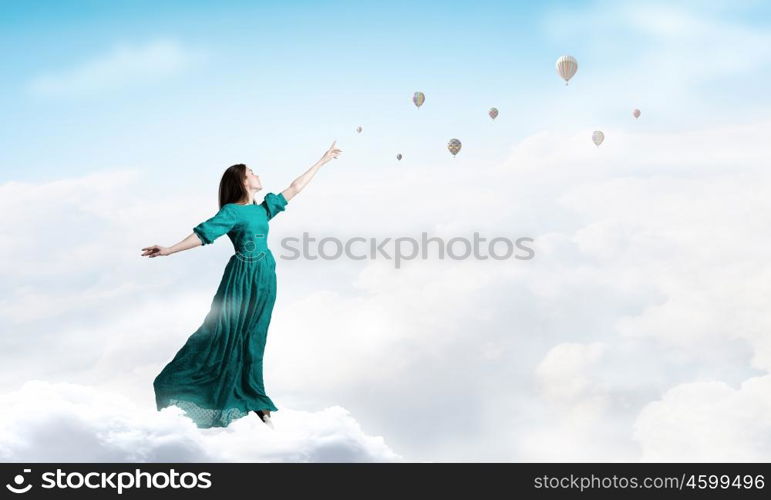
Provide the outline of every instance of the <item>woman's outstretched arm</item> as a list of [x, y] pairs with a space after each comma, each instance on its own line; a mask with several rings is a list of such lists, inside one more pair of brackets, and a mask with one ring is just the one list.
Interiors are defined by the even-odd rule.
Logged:
[[321, 166], [325, 164], [334, 158], [337, 158], [341, 152], [341, 150], [335, 148], [336, 141], [334, 141], [330, 147], [324, 154], [321, 159], [312, 166], [304, 173], [295, 179], [288, 188], [282, 191], [285, 199], [289, 201], [307, 185]]
[[192, 233], [181, 241], [170, 247], [165, 247], [158, 245], [153, 245], [142, 249], [142, 256], [147, 256], [151, 258], [159, 256], [165, 256], [202, 245], [201, 239], [194, 233]]

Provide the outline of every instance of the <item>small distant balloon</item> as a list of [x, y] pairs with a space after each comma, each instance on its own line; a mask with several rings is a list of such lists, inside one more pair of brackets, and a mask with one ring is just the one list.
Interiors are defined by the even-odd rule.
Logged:
[[356, 129], [357, 134], [358, 133], [361, 133], [362, 129], [361, 125], [360, 127], [359, 125]]
[[399, 162], [402, 158], [402, 154], [400, 153], [396, 155], [397, 160], [399, 160]]
[[639, 109], [634, 109], [633, 111], [633, 115], [635, 119], [639, 118], [639, 117], [641, 113]]
[[449, 141], [448, 146], [449, 151], [450, 151], [453, 156], [454, 157], [460, 150], [462, 145], [460, 141], [458, 139], [454, 138]]
[[498, 115], [498, 109], [494, 107], [491, 107], [488, 113], [490, 117], [494, 120]]
[[565, 80], [565, 84], [568, 85], [568, 81], [574, 76], [577, 70], [578, 65], [576, 59], [570, 55], [566, 55], [559, 58], [556, 63], [556, 68], [559, 75], [561, 77]]
[[414, 93], [413, 98], [412, 98], [414, 103], [418, 108], [424, 103], [425, 99], [425, 95], [421, 92], [418, 91]]
[[592, 140], [596, 146], [599, 146], [604, 140], [604, 133], [598, 130], [593, 132], [592, 136]]

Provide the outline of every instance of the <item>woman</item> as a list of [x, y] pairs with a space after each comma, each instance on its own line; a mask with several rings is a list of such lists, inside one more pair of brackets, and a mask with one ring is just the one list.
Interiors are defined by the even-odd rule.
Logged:
[[270, 411], [279, 411], [265, 392], [263, 381], [263, 354], [269, 324], [276, 296], [275, 260], [267, 245], [268, 221], [285, 209], [286, 204], [307, 185], [321, 166], [338, 157], [341, 152], [333, 143], [320, 160], [279, 194], [267, 193], [262, 204], [255, 204], [254, 196], [262, 187], [259, 177], [243, 164], [233, 165], [224, 172], [219, 185], [219, 211], [212, 217], [194, 227], [192, 233], [180, 242], [170, 247], [154, 245], [142, 249], [142, 256], [155, 257], [168, 255], [210, 243], [226, 233], [234, 246], [235, 253], [228, 262], [209, 311], [202, 324], [155, 379], [153, 383], [158, 411], [170, 405], [178, 406], [201, 428], [228, 426], [230, 422], [253, 411], [272, 429]]

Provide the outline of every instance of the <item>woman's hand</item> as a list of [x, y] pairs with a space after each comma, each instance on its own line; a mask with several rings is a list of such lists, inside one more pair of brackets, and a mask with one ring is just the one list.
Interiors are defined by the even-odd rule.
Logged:
[[153, 245], [142, 249], [144, 253], [143, 252], [142, 256], [148, 256], [151, 258], [159, 256], [166, 256], [170, 254], [169, 248], [158, 245]]
[[336, 139], [327, 151], [325, 152], [320, 161], [320, 163], [326, 163], [332, 159], [336, 159], [342, 151], [339, 149], [335, 148]]

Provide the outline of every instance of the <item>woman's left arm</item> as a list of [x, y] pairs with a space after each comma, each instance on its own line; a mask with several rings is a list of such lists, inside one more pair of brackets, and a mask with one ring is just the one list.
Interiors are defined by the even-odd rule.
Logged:
[[336, 159], [342, 151], [335, 148], [336, 141], [334, 141], [330, 147], [319, 160], [304, 173], [295, 179], [290, 185], [290, 186], [281, 192], [286, 200], [289, 201], [307, 185], [321, 167], [332, 159]]

